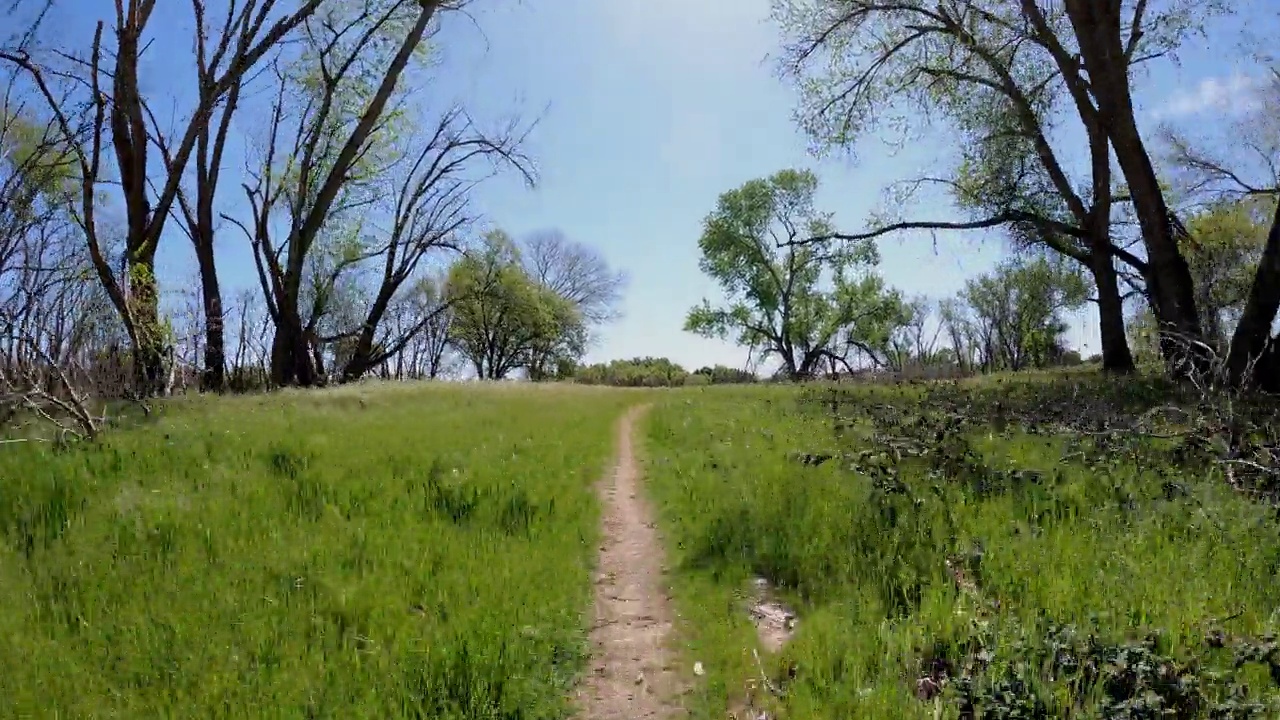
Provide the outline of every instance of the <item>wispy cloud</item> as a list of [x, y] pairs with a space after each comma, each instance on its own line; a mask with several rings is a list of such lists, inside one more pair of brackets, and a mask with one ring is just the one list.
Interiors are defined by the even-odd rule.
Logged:
[[1259, 101], [1259, 92], [1266, 82], [1258, 77], [1237, 72], [1229, 76], [1204, 78], [1196, 86], [1176, 92], [1161, 106], [1154, 113], [1160, 119], [1189, 116], [1212, 111], [1225, 114], [1239, 114], [1256, 107]]

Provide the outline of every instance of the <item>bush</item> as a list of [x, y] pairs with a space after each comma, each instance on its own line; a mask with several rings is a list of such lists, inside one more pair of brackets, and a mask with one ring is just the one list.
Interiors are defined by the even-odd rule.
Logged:
[[703, 386], [717, 384], [732, 384], [755, 383], [758, 378], [746, 371], [722, 365], [703, 367], [691, 374], [680, 365], [666, 358], [642, 357], [578, 367], [573, 376], [574, 381], [582, 384], [630, 387], [662, 387]]
[[644, 357], [627, 360], [615, 360], [605, 364], [596, 364], [578, 368], [574, 377], [576, 381], [583, 384], [634, 387], [672, 387], [684, 385], [689, 374], [682, 366], [665, 358]]
[[743, 370], [721, 365], [717, 365], [713, 367], [703, 367], [696, 371], [695, 375], [706, 376], [709, 384], [739, 384], [754, 383], [758, 380], [753, 374]]
[[249, 366], [233, 366], [228, 369], [227, 378], [227, 389], [234, 393], [250, 393], [263, 392], [270, 388], [270, 378], [267, 370], [259, 366], [247, 365]]

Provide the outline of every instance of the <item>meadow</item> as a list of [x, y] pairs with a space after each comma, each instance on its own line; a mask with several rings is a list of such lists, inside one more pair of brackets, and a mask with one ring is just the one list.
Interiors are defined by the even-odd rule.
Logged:
[[[1080, 372], [896, 385], [712, 386], [657, 391], [563, 385], [372, 383], [316, 392], [169, 401], [144, 420], [81, 444], [13, 443], [0, 451], [0, 717], [563, 718], [580, 714], [573, 697], [585, 670], [602, 511], [593, 485], [610, 469], [616, 420], [631, 406], [653, 404], [637, 437], [676, 612], [676, 668], [692, 718], [972, 718], [1263, 718], [1280, 716], [1280, 523], [1275, 406], [1220, 403], [1146, 379], [1117, 383]], [[748, 612], [762, 580], [799, 616], [793, 637], [776, 652], [764, 647]]]
[[[689, 697], [695, 718], [749, 717], [804, 718], [1258, 718], [1279, 717], [1280, 655], [1274, 634], [1280, 621], [1280, 522], [1275, 505], [1275, 473], [1243, 474], [1276, 446], [1273, 406], [1269, 426], [1235, 407], [1235, 417], [1207, 413], [1194, 398], [1144, 380], [1117, 384], [1070, 373], [1061, 377], [856, 388], [709, 388], [683, 393], [654, 408], [647, 433], [648, 482], [665, 533], [686, 654], [702, 662], [707, 676]], [[794, 638], [777, 653], [762, 652], [747, 610], [759, 577], [799, 613]], [[1228, 442], [1238, 465], [1221, 462]]]
[[142, 426], [108, 432], [99, 443], [63, 449], [36, 443], [6, 445], [0, 453], [0, 717], [553, 718], [567, 714], [569, 690], [583, 666], [599, 513], [592, 486], [606, 470], [612, 450], [614, 420], [635, 400], [630, 392], [585, 388], [402, 384], [169, 403]]

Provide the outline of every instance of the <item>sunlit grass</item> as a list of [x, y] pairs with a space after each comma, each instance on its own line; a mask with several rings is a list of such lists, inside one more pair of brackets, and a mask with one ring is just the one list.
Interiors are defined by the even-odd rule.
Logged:
[[[839, 440], [821, 405], [800, 406], [798, 388], [691, 389], [669, 396], [652, 412], [646, 450], [650, 484], [668, 541], [688, 654], [704, 663], [708, 681], [697, 690], [696, 717], [716, 718], [751, 694], [765, 698], [785, 718], [958, 718], [955, 698], [918, 700], [916, 683], [930, 657], [945, 657], [957, 664], [983, 646], [992, 652], [987, 676], [993, 683], [1013, 673], [1048, 704], [1049, 717], [1097, 717], [1094, 700], [1073, 697], [1068, 684], [1039, 672], [1053, 652], [1046, 637], [1056, 626], [1071, 625], [1101, 644], [1121, 644], [1156, 635], [1157, 651], [1189, 664], [1234, 674], [1235, 683], [1249, 685], [1253, 699], [1277, 694], [1264, 664], [1231, 671], [1231, 650], [1206, 651], [1205, 634], [1220, 625], [1232, 634], [1255, 637], [1280, 625], [1280, 524], [1273, 509], [1237, 494], [1217, 478], [1188, 482], [1187, 496], [1167, 497], [1162, 474], [1122, 463], [1109, 470], [1064, 461], [1061, 439], [992, 430], [972, 437], [983, 462], [994, 468], [1043, 471], [1048, 479], [985, 494], [963, 484], [929, 479], [920, 460], [905, 459], [896, 464], [909, 490], [904, 495], [879, 492], [868, 477], [851, 472], [838, 460], [808, 467], [790, 456], [795, 452], [850, 452], [875, 447], [858, 418]], [[752, 651], [757, 641], [742, 604], [752, 575], [767, 577], [801, 612], [797, 636], [777, 657], [766, 657], [763, 669], [781, 696], [765, 692]], [[984, 611], [948, 574], [947, 557], [978, 557], [968, 576], [998, 608]], [[907, 405], [920, 388], [903, 386], [860, 390], [876, 402]], [[1196, 676], [1211, 701], [1224, 699], [1206, 672]]]
[[599, 512], [591, 488], [609, 462], [614, 421], [636, 398], [623, 390], [485, 386], [367, 385], [333, 391], [176, 402], [146, 427], [108, 433], [100, 444], [59, 451], [49, 445], [9, 445], [0, 455], [0, 717], [115, 717], [552, 718], [567, 715], [567, 691], [582, 667]]

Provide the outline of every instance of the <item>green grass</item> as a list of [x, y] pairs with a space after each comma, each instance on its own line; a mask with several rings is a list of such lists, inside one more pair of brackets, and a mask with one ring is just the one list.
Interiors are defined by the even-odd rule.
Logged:
[[0, 454], [0, 717], [554, 718], [567, 716], [567, 692], [582, 666], [599, 513], [591, 488], [610, 458], [613, 422], [637, 396], [617, 389], [406, 386], [359, 386], [316, 393], [175, 402], [148, 426], [108, 433], [99, 444], [59, 451], [48, 445], [9, 445]]
[[[1280, 646], [1265, 636], [1280, 626], [1280, 520], [1274, 507], [1234, 491], [1188, 443], [1133, 438], [1069, 440], [1054, 424], [1116, 407], [1133, 416], [1176, 395], [1155, 385], [1110, 386], [1078, 371], [1060, 376], [842, 390], [775, 386], [690, 388], [659, 393], [583, 387], [367, 385], [320, 392], [170, 401], [151, 418], [66, 450], [44, 443], [6, 445], [0, 457], [0, 717], [560, 718], [570, 716], [569, 691], [582, 672], [600, 512], [591, 488], [610, 460], [613, 425], [625, 407], [652, 400], [642, 450], [673, 573], [684, 668], [700, 660], [707, 674], [689, 682], [695, 718], [721, 718], [749, 697], [781, 718], [1276, 718]], [[753, 575], [767, 577], [802, 615], [790, 645], [756, 665], [757, 639], [744, 608]], [[917, 683], [946, 673], [943, 693], [921, 700]], [[819, 466], [798, 461], [797, 453], [831, 456]]]
[[[1179, 469], [1125, 446], [1088, 462], [1074, 458], [1061, 435], [1026, 433], [1022, 422], [997, 423], [990, 403], [968, 409], [971, 424], [929, 448], [955, 467], [930, 476], [930, 457], [893, 457], [872, 417], [901, 413], [899, 435], [911, 436], [916, 421], [937, 422], [946, 408], [915, 386], [858, 389], [842, 396], [836, 414], [848, 419], [838, 433], [827, 405], [810, 400], [823, 394], [785, 387], [692, 389], [671, 394], [652, 411], [646, 445], [649, 484], [668, 544], [687, 654], [707, 668], [706, 682], [694, 691], [695, 718], [717, 718], [752, 694], [783, 718], [957, 718], [968, 701], [970, 717], [1021, 718], [1274, 717], [1280, 654], [1262, 635], [1280, 626], [1280, 527], [1275, 509], [1238, 494], [1202, 466]], [[753, 574], [771, 579], [800, 611], [798, 633], [777, 657], [764, 657], [764, 670], [780, 694], [748, 689], [761, 676], [751, 653], [757, 642], [742, 603]], [[1033, 397], [1077, 376], [1038, 387], [1020, 381], [971, 383], [953, 397]], [[923, 701], [916, 696], [917, 680], [944, 666], [952, 680], [945, 694]], [[856, 470], [839, 457], [816, 467], [792, 458], [794, 451], [852, 455], [867, 450]], [[961, 564], [980, 595], [962, 591], [947, 568], [948, 557]], [[1213, 631], [1225, 630], [1227, 648], [1211, 648]], [[1233, 647], [1263, 662], [1233, 662]], [[1032, 481], [1005, 470], [1041, 470]], [[1079, 411], [1064, 399], [1065, 415]]]

